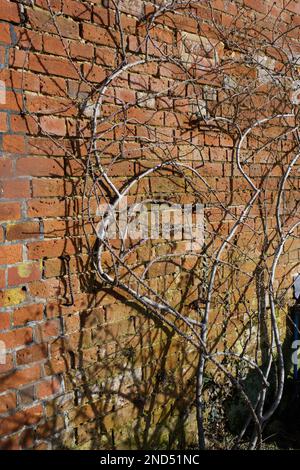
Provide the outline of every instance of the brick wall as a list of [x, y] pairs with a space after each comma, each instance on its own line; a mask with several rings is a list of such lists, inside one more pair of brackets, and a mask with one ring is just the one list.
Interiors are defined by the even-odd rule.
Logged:
[[[144, 447], [182, 443], [184, 439], [194, 440], [193, 420], [187, 420], [190, 410], [194, 356], [188, 352], [182, 342], [123, 292], [111, 289], [101, 283], [92, 267], [90, 247], [95, 241], [85, 203], [83, 184], [90, 132], [89, 115], [93, 110], [93, 88], [103, 81], [121, 60], [122, 45], [113, 1], [48, 0], [18, 1], [0, 0], [0, 78], [6, 87], [5, 98], [0, 105], [1, 194], [0, 211], [0, 339], [7, 347], [6, 363], [0, 367], [0, 449], [16, 449]], [[237, 214], [250, 193], [238, 176], [232, 174], [231, 160], [234, 143], [227, 135], [214, 129], [199, 130], [190, 127], [191, 97], [201, 98], [206, 108], [215, 102], [213, 85], [222, 99], [218, 77], [196, 77], [197, 83], [180, 83], [180, 71], [174, 63], [149, 63], [124, 72], [114, 81], [103, 102], [103, 115], [112, 118], [98, 127], [98, 133], [109, 131], [98, 140], [107, 166], [122, 148], [123, 161], [117, 160], [110, 170], [110, 175], [118, 188], [151, 161], [153, 150], [142, 144], [140, 138], [151, 138], [151, 132], [159, 132], [161, 139], [174, 142], [171, 152], [187, 155], [186, 159], [203, 166], [203, 174], [218, 193], [219, 201], [229, 204], [229, 196], [235, 194], [231, 205]], [[190, 55], [187, 44], [194, 45], [198, 25], [192, 15], [169, 13], [156, 21], [148, 53], [159, 58], [161, 49], [171, 54]], [[145, 28], [139, 18], [153, 12], [153, 2], [121, 0], [120, 6], [126, 51], [134, 57], [144, 56]], [[189, 277], [194, 258], [185, 257], [185, 271], [176, 286], [172, 287], [179, 267], [169, 266], [161, 279], [162, 265], [154, 265], [149, 275], [150, 282], [162, 291], [167, 290], [172, 303], [179, 304], [185, 291], [189, 306], [196, 297], [198, 283]], [[130, 195], [135, 198], [147, 193], [166, 197], [170, 195], [179, 202], [194, 202], [193, 190], [180, 176], [159, 174], [147, 179]], [[265, 35], [271, 34], [273, 25], [264, 23], [264, 16], [273, 4], [271, 18], [280, 14], [280, 27], [299, 24], [300, 2], [292, 0], [282, 12], [281, 1], [244, 0], [250, 18], [258, 18]], [[248, 166], [252, 178], [268, 180], [268, 191], [276, 191], [281, 173], [280, 167], [266, 159]], [[278, 276], [281, 291], [287, 289], [298, 264], [298, 241], [287, 246]], [[213, 0], [212, 4], [220, 27], [227, 26], [237, 17], [242, 1]], [[224, 214], [214, 207], [214, 197], [201, 187], [211, 229], [216, 229]], [[263, 243], [264, 233], [258, 238], [247, 225], [240, 236], [241, 246], [251, 245], [254, 254], [256, 244]], [[128, 124], [120, 127], [114, 114], [126, 104], [144, 98], [146, 102], [128, 109]], [[237, 331], [245, 322], [236, 313], [226, 325], [229, 341], [231, 331]], [[193, 6], [193, 13], [209, 19], [210, 9], [200, 2]], [[259, 204], [251, 213], [252, 228], [262, 226]], [[297, 28], [289, 32], [290, 46], [296, 48], [299, 32]], [[299, 180], [295, 178], [288, 201], [297, 199]], [[222, 234], [227, 234], [235, 220], [229, 216], [222, 226]], [[249, 77], [256, 69], [240, 67], [236, 75]], [[171, 86], [173, 91], [154, 99], [151, 95]], [[141, 262], [150, 252], [142, 249], [134, 255]], [[252, 283], [245, 296], [251, 299], [257, 289]], [[288, 136], [285, 142], [286, 152], [294, 146]], [[208, 20], [202, 30], [211, 40]], [[213, 337], [222, 324], [220, 319], [211, 331]], [[94, 194], [89, 202], [95, 212], [97, 199]], [[226, 53], [222, 44], [217, 47], [219, 57]], [[245, 261], [243, 268], [250, 273], [253, 266]], [[195, 146], [201, 146], [201, 159], [195, 154]], [[237, 309], [239, 313], [247, 311], [241, 301]], [[254, 96], [263, 107], [265, 97]], [[237, 302], [240, 292], [236, 292], [231, 302]], [[226, 291], [220, 279], [220, 295]], [[272, 230], [275, 218], [268, 218]], [[90, 104], [85, 102], [86, 96], [92, 96]], [[136, 137], [126, 140], [124, 134]], [[217, 308], [219, 316], [225, 313]]]

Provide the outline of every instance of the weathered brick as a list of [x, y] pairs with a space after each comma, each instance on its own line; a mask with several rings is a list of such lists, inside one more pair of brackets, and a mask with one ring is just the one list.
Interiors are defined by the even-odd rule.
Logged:
[[26, 299], [26, 290], [25, 292], [23, 288], [11, 288], [6, 290], [0, 291], [0, 307], [8, 307], [16, 305], [23, 303]]
[[15, 326], [25, 325], [29, 322], [41, 321], [43, 319], [43, 315], [44, 305], [42, 304], [35, 304], [31, 305], [27, 305], [24, 307], [16, 309], [13, 313], [13, 322]]
[[63, 5], [63, 11], [65, 14], [77, 19], [88, 20], [92, 19], [91, 18], [92, 6], [87, 3], [82, 3], [78, 1], [72, 0], [64, 0]]
[[29, 57], [29, 66], [31, 71], [40, 72], [40, 73], [57, 75], [58, 76], [70, 78], [79, 78], [78, 74], [76, 70], [68, 60], [61, 57], [58, 58], [46, 55], [38, 54], [31, 54]]
[[72, 41], [70, 45], [70, 53], [71, 57], [77, 58], [77, 60], [93, 59], [94, 55], [94, 46], [90, 44], [86, 44], [75, 42]]
[[61, 118], [57, 118], [50, 116], [45, 116], [41, 117], [41, 130], [52, 135], [64, 136], [66, 133], [66, 127], [65, 120]]
[[6, 132], [7, 130], [7, 113], [3, 112], [1, 112], [0, 115], [0, 133]]
[[61, 57], [67, 56], [68, 41], [62, 41], [59, 37], [50, 35], [44, 35], [43, 37], [43, 41], [44, 51], [54, 55], [63, 56]]
[[32, 180], [33, 193], [33, 197], [40, 197], [67, 196], [71, 195], [74, 189], [74, 185], [76, 185], [76, 182], [72, 183], [71, 181], [67, 181], [63, 178], [57, 179], [59, 178], [37, 178]]
[[33, 425], [39, 422], [43, 415], [43, 409], [41, 405], [38, 405], [31, 408], [27, 408], [26, 410], [18, 412], [17, 413], [6, 418], [0, 419], [0, 435], [3, 436], [10, 434], [19, 430], [24, 426], [28, 426]]
[[43, 399], [51, 396], [52, 395], [57, 394], [60, 390], [60, 380], [55, 377], [51, 378], [42, 382], [37, 385], [37, 397], [41, 399]]
[[46, 322], [38, 324], [36, 327], [35, 335], [38, 340], [43, 342], [49, 340], [50, 338], [57, 337], [60, 335], [61, 328], [60, 321], [57, 319], [50, 319], [52, 320], [47, 320]]
[[4, 330], [9, 329], [10, 325], [10, 313], [8, 312], [4, 312], [0, 313], [0, 330]]
[[22, 245], [7, 245], [3, 246], [0, 246], [0, 264], [13, 264], [22, 261]]
[[10, 177], [13, 175], [12, 160], [8, 158], [3, 158], [3, 156], [0, 160], [0, 169], [1, 179]]
[[4, 341], [5, 344], [8, 349], [14, 348], [31, 343], [33, 338], [32, 333], [32, 329], [30, 328], [22, 328], [18, 329], [2, 333], [0, 333], [0, 340]]
[[103, 45], [113, 47], [116, 45], [116, 41], [118, 41], [118, 34], [115, 33], [111, 31], [106, 30], [98, 26], [92, 24], [84, 23], [83, 26], [83, 38], [88, 41], [90, 41], [94, 43]]
[[16, 163], [16, 172], [18, 176], [60, 176], [64, 175], [63, 163], [58, 159], [39, 157], [26, 157], [22, 158], [19, 158]]
[[[29, 9], [28, 11], [29, 21], [32, 27], [39, 30], [44, 31], [51, 33], [57, 34], [57, 30], [54, 22], [49, 11], [43, 11], [39, 10]], [[79, 38], [79, 26], [76, 22], [71, 19], [60, 16], [58, 16], [55, 21], [60, 31], [62, 36], [68, 38]]]
[[50, 95], [56, 97], [62, 97], [62, 98], [67, 96], [67, 82], [65, 78], [59, 77], [41, 75], [39, 76], [40, 90], [43, 95]]
[[31, 217], [57, 217], [70, 215], [70, 209], [64, 200], [48, 198], [42, 199], [36, 199], [28, 202], [27, 216]]
[[0, 32], [0, 42], [2, 42], [6, 44], [11, 44], [11, 40], [10, 33], [9, 24], [5, 23], [1, 23]]
[[5, 391], [9, 389], [17, 389], [22, 386], [37, 381], [41, 376], [41, 371], [39, 365], [33, 365], [35, 366], [27, 367], [22, 369], [16, 370], [12, 373], [10, 373], [0, 378], [0, 392]]
[[13, 435], [12, 437], [8, 437], [3, 439], [0, 439], [0, 450], [10, 450], [8, 451], [15, 450], [19, 450], [21, 449], [19, 441], [19, 435]]
[[5, 273], [6, 275], [6, 269], [0, 269], [0, 289], [4, 289], [6, 286], [6, 278]]
[[30, 221], [23, 222], [12, 224], [8, 224], [6, 228], [6, 237], [8, 241], [22, 240], [26, 239], [39, 238], [40, 232], [39, 222]]
[[8, 286], [15, 286], [26, 283], [34, 281], [41, 279], [41, 267], [40, 263], [30, 263], [26, 262], [13, 267], [8, 268]]
[[47, 348], [47, 344], [34, 344], [34, 345], [21, 349], [17, 351], [16, 356], [17, 364], [19, 365], [23, 365], [35, 362], [41, 361], [47, 358], [48, 354]]
[[[73, 116], [77, 114], [76, 107], [70, 101], [70, 100], [63, 97], [45, 96], [33, 94], [28, 96], [27, 101], [27, 108], [29, 112], [37, 114], [57, 115], [66, 116]], [[49, 139], [46, 141], [49, 147], [54, 147], [58, 150], [59, 146], [56, 142], [49, 142]], [[64, 71], [65, 69], [61, 66], [64, 64], [57, 64], [59, 70]], [[28, 139], [29, 147], [32, 151], [32, 146], [29, 145], [33, 142], [31, 139]], [[33, 143], [43, 143], [42, 139], [39, 139], [38, 142], [36, 141]]]
[[16, 408], [17, 401], [16, 398], [16, 394], [14, 393], [6, 393], [8, 394], [1, 395], [0, 398], [0, 414], [3, 414], [15, 408]]
[[0, 219], [3, 221], [7, 221], [20, 219], [21, 215], [21, 208], [19, 203], [15, 202], [10, 202], [4, 203], [0, 203]]
[[267, 3], [262, 0], [244, 0], [244, 4], [249, 7], [261, 13], [267, 13], [267, 8], [268, 8], [266, 4]]
[[12, 1], [6, 0], [0, 0], [0, 19], [7, 21], [12, 21], [10, 22], [18, 23], [20, 20], [19, 12], [17, 4], [10, 2]]
[[3, 138], [3, 150], [9, 153], [24, 154], [26, 149], [24, 137], [19, 135], [15, 135], [11, 134], [13, 135], [4, 135]]
[[13, 179], [9, 180], [2, 180], [0, 183], [0, 190], [2, 193], [2, 197], [5, 198], [9, 199], [28, 198], [30, 197], [30, 183], [28, 179]]
[[105, 78], [106, 77], [106, 73], [103, 67], [92, 64], [92, 65], [85, 63], [84, 66], [84, 76], [90, 81], [98, 83], [102, 82]]

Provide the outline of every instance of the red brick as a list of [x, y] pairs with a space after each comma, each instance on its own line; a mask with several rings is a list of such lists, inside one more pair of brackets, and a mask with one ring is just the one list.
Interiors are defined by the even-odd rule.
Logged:
[[24, 345], [29, 344], [32, 342], [33, 337], [31, 328], [22, 328], [14, 330], [3, 333], [0, 333], [0, 340], [4, 341], [5, 344], [7, 349], [16, 348], [16, 347]]
[[63, 162], [58, 159], [43, 157], [22, 157], [17, 160], [16, 165], [16, 174], [19, 176], [63, 176], [64, 174]]
[[21, 369], [8, 374], [6, 376], [0, 377], [0, 392], [5, 391], [9, 389], [17, 389], [22, 386], [34, 382], [40, 378], [41, 374], [40, 365], [34, 365], [34, 366]]
[[33, 117], [29, 116], [12, 115], [11, 114], [10, 119], [11, 128], [13, 132], [23, 132], [27, 134], [31, 134], [35, 135], [38, 134], [38, 126], [37, 119]]
[[0, 64], [4, 64], [5, 63], [5, 59], [6, 49], [5, 47], [0, 45]]
[[114, 12], [106, 8], [97, 5], [93, 5], [93, 19], [94, 23], [104, 26], [113, 25], [115, 21], [115, 17]]
[[0, 0], [0, 20], [10, 21], [13, 22], [18, 23], [20, 20], [18, 5], [8, 0]]
[[79, 314], [74, 314], [76, 315], [73, 315], [65, 317], [64, 322], [64, 330], [66, 334], [71, 334], [69, 333], [77, 332], [80, 330], [80, 326], [81, 322], [80, 323], [80, 318]]
[[116, 47], [116, 39], [118, 42], [118, 34], [116, 37], [116, 34], [103, 28], [96, 26], [92, 24], [84, 23], [83, 26], [83, 39], [90, 41], [94, 43], [112, 47]]
[[57, 415], [50, 419], [48, 419], [43, 423], [39, 424], [36, 429], [36, 436], [37, 436], [39, 440], [43, 438], [51, 438], [52, 435], [61, 431], [65, 428], [65, 423], [64, 419], [62, 415]]
[[50, 56], [38, 54], [31, 54], [29, 57], [29, 66], [30, 70], [46, 74], [51, 74], [64, 77], [71, 78], [79, 78], [78, 74], [73, 66], [69, 60], [62, 58], [58, 58]]
[[15, 450], [19, 450], [21, 449], [19, 441], [19, 435], [14, 435], [14, 436], [3, 439], [0, 439], [0, 450], [8, 450], [10, 451]]
[[[58, 34], [53, 20], [49, 11], [42, 11], [34, 9], [28, 9], [29, 22], [33, 28], [50, 33]], [[71, 38], [75, 39], [79, 38], [79, 26], [76, 22], [71, 19], [58, 16], [56, 19], [56, 23], [61, 33], [62, 37]]]
[[[12, 70], [6, 69], [0, 70], [0, 79], [4, 80], [7, 86], [15, 89], [22, 88], [26, 89], [28, 91], [39, 92], [39, 77], [32, 73], [25, 71]], [[20, 106], [16, 109], [20, 111], [22, 104], [21, 95], [12, 93], [10, 99], [14, 98], [16, 101], [15, 94], [18, 99]], [[11, 94], [8, 91], [7, 94]]]
[[26, 428], [21, 434], [19, 438], [19, 443], [22, 449], [26, 449], [31, 448], [34, 444], [35, 436], [35, 432], [33, 429], [29, 428]]
[[[144, 2], [140, 0], [135, 0], [131, 1], [125, 0], [120, 0], [118, 4], [120, 11], [135, 16], [140, 17], [143, 15], [144, 11]], [[114, 2], [110, 0], [106, 0], [105, 4], [109, 6], [109, 8], [113, 8]]]
[[69, 254], [73, 254], [76, 250], [74, 246], [70, 240], [68, 241], [65, 239], [58, 240], [50, 240], [38, 242], [33, 242], [28, 244], [28, 259], [39, 259], [45, 257], [54, 258], [62, 255], [66, 249]]
[[26, 262], [16, 266], [8, 268], [8, 286], [14, 286], [21, 285], [25, 283], [32, 282], [41, 279], [41, 267], [39, 263], [28, 263]]
[[136, 100], [136, 95], [135, 91], [131, 90], [127, 88], [116, 88], [115, 91], [116, 98], [116, 102], [119, 104], [120, 102], [129, 103], [134, 103]]
[[36, 386], [36, 390], [37, 396], [39, 399], [43, 399], [59, 392], [60, 390], [60, 381], [56, 378], [54, 377], [49, 380], [45, 380], [45, 381], [40, 383]]
[[15, 220], [20, 219], [21, 215], [21, 208], [19, 203], [10, 202], [4, 203], [5, 202], [1, 203], [0, 204], [0, 220], [4, 221]]
[[70, 47], [70, 53], [71, 57], [77, 58], [78, 60], [85, 59], [92, 59], [94, 55], [94, 46], [89, 44], [85, 44], [77, 42], [71, 42]]
[[1, 179], [10, 177], [13, 175], [12, 160], [8, 158], [1, 157], [0, 160], [0, 171]]
[[64, 0], [63, 3], [63, 13], [77, 19], [87, 20], [91, 20], [91, 16], [92, 6], [86, 3], [82, 3], [78, 1], [70, 0]]
[[36, 321], [40, 321], [43, 319], [43, 315], [44, 305], [42, 304], [36, 304], [32, 305], [28, 305], [15, 310], [13, 313], [13, 321], [15, 326], [25, 325], [26, 323]]
[[67, 55], [67, 45], [68, 47], [67, 41], [64, 42], [58, 37], [48, 35], [44, 35], [43, 38], [44, 51], [54, 55], [58, 55], [64, 57], [68, 56]]
[[13, 48], [15, 49], [10, 49], [9, 54], [9, 65], [16, 68], [27, 67], [28, 65], [28, 52], [20, 49], [17, 49]]
[[66, 205], [66, 201], [57, 199], [47, 198], [43, 198], [45, 199], [40, 199], [32, 200], [28, 202], [28, 206], [27, 215], [30, 217], [58, 217], [62, 216], [71, 215], [68, 209], [68, 205]]
[[33, 449], [34, 450], [39, 451], [46, 450], [50, 450], [50, 446], [49, 442], [47, 442], [43, 441], [45, 442], [40, 442], [40, 443], [35, 445]]
[[[1, 110], [5, 110], [20, 111], [21, 108], [22, 110], [22, 98], [21, 94], [17, 92], [7, 91], [6, 92], [6, 100], [4, 105], [4, 103], [0, 103], [0, 108]], [[0, 76], [1, 78], [1, 73]]]
[[29, 198], [30, 196], [30, 185], [29, 180], [25, 179], [15, 179], [7, 181], [7, 180], [0, 181], [0, 191], [3, 198], [12, 199], [25, 198]]
[[[65, 156], [66, 151], [62, 141], [56, 142], [57, 141], [45, 137], [41, 138], [37, 138], [31, 137], [29, 140], [30, 153], [33, 155], [54, 156]], [[62, 160], [57, 160], [58, 162], [62, 162]]]
[[6, 418], [0, 419], [0, 435], [3, 436], [10, 434], [19, 430], [24, 426], [30, 426], [38, 423], [43, 415], [43, 409], [41, 405], [38, 405], [33, 407], [17, 413]]
[[43, 323], [39, 323], [36, 327], [35, 333], [37, 340], [43, 342], [49, 340], [50, 338], [57, 337], [59, 336], [61, 331], [60, 320], [58, 319], [52, 319]]
[[[27, 108], [29, 112], [39, 114], [57, 115], [58, 114], [62, 116], [74, 116], [76, 113], [76, 109], [74, 105], [69, 100], [62, 97], [57, 97], [37, 95], [32, 95], [27, 96]], [[51, 146], [57, 145], [55, 146], [58, 147], [58, 145], [54, 143], [51, 143]], [[38, 140], [42, 143], [42, 138]], [[57, 68], [61, 69], [62, 65]], [[48, 143], [49, 146], [49, 140]]]
[[267, 13], [268, 7], [268, 6], [264, 0], [244, 0], [244, 4], [249, 7], [261, 13]]
[[[5, 276], [6, 270], [4, 269], [0, 269], [0, 289], [1, 289], [5, 288], [6, 284]], [[1, 314], [0, 316], [0, 329], [1, 327]]]
[[19, 48], [30, 50], [28, 49], [38, 50], [38, 51], [42, 50], [42, 35], [38, 32], [32, 31], [27, 28], [22, 28], [16, 27], [14, 28], [14, 32], [16, 35], [16, 39]]
[[61, 13], [61, 0], [50, 0], [50, 3], [49, 0], [35, 0], [35, 5], [43, 9], [48, 11], [49, 9], [49, 2], [51, 6], [53, 12]]
[[47, 299], [63, 295], [64, 289], [60, 280], [58, 279], [42, 279], [44, 280], [34, 281], [28, 285], [30, 295], [34, 297], [39, 297]]
[[288, 10], [292, 12], [298, 14], [296, 15], [300, 15], [300, 5], [298, 0], [291, 0], [293, 1], [289, 1], [286, 6], [287, 10]]
[[0, 42], [2, 42], [6, 44], [10, 44], [11, 43], [11, 39], [10, 34], [9, 24], [3, 23], [1, 23], [0, 30]]
[[[12, 373], [12, 372], [14, 368], [14, 359], [13, 354], [9, 353], [6, 354], [6, 359], [5, 364], [0, 364], [0, 374]], [[4, 390], [0, 390], [2, 391], [6, 391], [5, 388]]]
[[17, 135], [4, 135], [3, 138], [3, 150], [6, 152], [20, 154], [24, 154], [25, 152], [25, 140], [23, 136]]
[[29, 364], [29, 363], [41, 361], [47, 358], [48, 353], [47, 350], [47, 345], [45, 344], [36, 344], [29, 347], [24, 348], [18, 351], [17, 350], [16, 357], [17, 363], [18, 365], [22, 365]]
[[0, 264], [13, 264], [22, 261], [22, 245], [7, 245], [3, 246], [0, 246]]
[[8, 393], [4, 395], [1, 395], [0, 398], [0, 414], [3, 414], [15, 408], [16, 408], [17, 401], [16, 400], [16, 394], [14, 393]]
[[106, 75], [105, 71], [102, 66], [98, 66], [94, 64], [92, 65], [85, 63], [84, 65], [83, 72], [86, 79], [93, 82], [99, 83], [103, 81], [105, 79]]
[[49, 178], [45, 179], [39, 178], [32, 180], [33, 192], [33, 197], [43, 197], [58, 196], [62, 196], [71, 195], [73, 190], [73, 186], [71, 182], [67, 182], [66, 180], [62, 179]]
[[42, 116], [40, 122], [42, 131], [46, 132], [47, 133], [59, 136], [64, 136], [66, 133], [66, 127], [65, 120], [62, 118], [58, 118], [50, 116]]
[[10, 313], [8, 312], [0, 312], [0, 330], [4, 330], [9, 329], [10, 325]]
[[55, 96], [58, 97], [66, 97], [67, 95], [67, 83], [65, 78], [57, 77], [49, 77], [42, 75], [40, 77], [40, 90], [42, 94]]
[[0, 115], [0, 133], [8, 131], [7, 130], [7, 113], [1, 112]]
[[22, 240], [26, 239], [39, 238], [40, 234], [39, 222], [27, 221], [29, 222], [24, 222], [7, 225], [6, 237], [8, 241]]
[[[149, 78], [150, 77], [137, 74], [133, 74], [131, 73], [129, 79], [130, 77], [130, 87], [133, 89], [137, 90], [146, 91], [148, 90], [149, 82]], [[161, 88], [161, 83], [160, 86]]]

